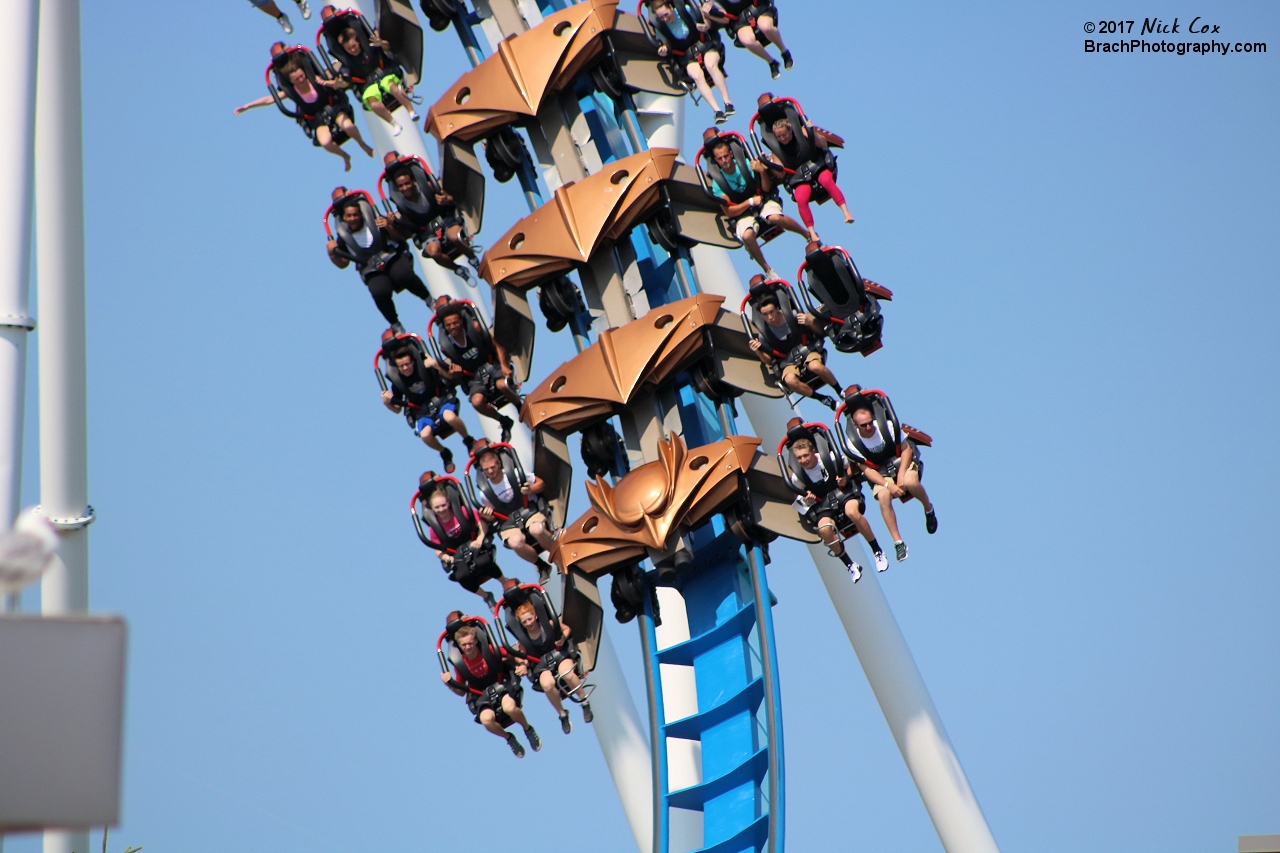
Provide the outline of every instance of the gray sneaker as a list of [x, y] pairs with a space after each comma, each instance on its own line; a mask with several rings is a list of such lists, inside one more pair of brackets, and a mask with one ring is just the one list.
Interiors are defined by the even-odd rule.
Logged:
[[278, 22], [286, 35], [293, 34], [293, 28], [288, 16], [282, 13], [277, 19]]
[[894, 543], [896, 559], [899, 562], [906, 560], [908, 556], [908, 549], [905, 543], [900, 541]]
[[542, 744], [540, 738], [534, 728], [530, 726], [524, 729], [527, 738], [531, 747], [534, 752], [540, 751]]
[[295, 0], [295, 1], [304, 20], [309, 20], [311, 16], [311, 11], [309, 6], [307, 0]]
[[583, 718], [585, 723], [591, 723], [594, 718], [593, 712], [589, 702], [584, 702], [582, 705]]
[[507, 736], [507, 742], [514, 755], [518, 758], [522, 758], [526, 755], [524, 747], [520, 743], [514, 734], [508, 733]]
[[567, 710], [561, 714], [559, 718], [561, 727], [564, 734], [570, 734], [572, 727], [570, 716]]

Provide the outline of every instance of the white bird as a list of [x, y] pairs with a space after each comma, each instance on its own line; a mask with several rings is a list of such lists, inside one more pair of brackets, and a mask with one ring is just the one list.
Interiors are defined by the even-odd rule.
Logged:
[[54, 562], [59, 543], [58, 534], [50, 522], [32, 507], [20, 513], [11, 531], [0, 534], [0, 595], [15, 594], [38, 579]]

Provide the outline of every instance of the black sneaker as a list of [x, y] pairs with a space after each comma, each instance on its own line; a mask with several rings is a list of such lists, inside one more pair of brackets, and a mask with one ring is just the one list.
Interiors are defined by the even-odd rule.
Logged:
[[440, 451], [440, 455], [443, 463], [444, 469], [446, 473], [453, 473], [456, 469], [452, 452], [446, 448]]
[[501, 427], [500, 438], [501, 442], [506, 443], [510, 441], [512, 436], [512, 429], [515, 423], [511, 418], [503, 416], [499, 422]]
[[936, 532], [938, 524], [935, 511], [931, 510], [925, 513], [925, 520], [927, 533], [932, 534]]
[[508, 733], [506, 736], [508, 745], [513, 753], [518, 758], [524, 758], [526, 753], [523, 746], [518, 740], [514, 734]]
[[545, 586], [549, 581], [551, 573], [551, 566], [539, 557], [535, 565], [537, 571], [538, 581], [539, 585]]
[[771, 61], [769, 64], [771, 76], [772, 79], [777, 79], [781, 74], [781, 65], [776, 61]]
[[724, 109], [724, 113], [726, 117], [734, 115], [736, 113], [736, 109], [732, 103], [726, 102]]
[[899, 562], [905, 561], [908, 556], [908, 549], [905, 543], [901, 541], [894, 542], [894, 544], [896, 559]]
[[393, 322], [390, 327], [393, 333], [397, 335], [405, 334], [406, 331], [402, 324], [398, 322]]
[[589, 702], [582, 703], [583, 718], [585, 723], [592, 723], [594, 717], [592, 709]]
[[570, 716], [568, 711], [564, 711], [559, 718], [561, 727], [564, 734], [570, 734], [572, 727]]
[[783, 63], [783, 67], [788, 70], [792, 68], [794, 63], [790, 51], [782, 51], [781, 56]]
[[535, 752], [540, 751], [542, 744], [540, 739], [533, 727], [529, 726], [524, 729], [527, 738], [531, 748]]
[[815, 393], [812, 398], [821, 403], [829, 408], [833, 411], [837, 409], [839, 404], [837, 400], [828, 395]]
[[724, 124], [727, 120], [727, 116], [725, 112], [721, 110], [716, 110], [715, 115], [714, 123], [717, 125]]
[[496, 607], [497, 603], [495, 596], [488, 590], [481, 589], [480, 594], [483, 599], [491, 610]]
[[473, 450], [475, 439], [469, 435], [464, 437], [462, 440], [469, 453]]

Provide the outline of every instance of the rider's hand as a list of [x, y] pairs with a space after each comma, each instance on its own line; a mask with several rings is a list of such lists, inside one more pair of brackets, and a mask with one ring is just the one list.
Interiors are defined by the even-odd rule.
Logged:
[[509, 379], [513, 374], [513, 370], [511, 366], [507, 364], [501, 364], [500, 367], [504, 377]]
[[901, 499], [906, 493], [904, 489], [896, 483], [891, 482], [886, 485], [892, 497]]
[[523, 495], [527, 495], [531, 493], [530, 487], [528, 483], [524, 483], [520, 485], [520, 490]]
[[480, 510], [481, 517], [488, 521], [492, 520], [494, 516], [494, 511], [491, 507], [483, 506]]
[[518, 663], [515, 668], [515, 674], [519, 677], [523, 677], [527, 675], [528, 671], [527, 666], [523, 663]]
[[388, 390], [381, 391], [381, 398], [384, 404], [390, 406], [392, 399], [392, 392]]
[[808, 325], [813, 322], [814, 318], [811, 314], [801, 312], [796, 317], [797, 322], [804, 325]]
[[330, 253], [334, 252], [337, 248], [338, 244], [336, 240], [327, 240], [326, 243], [326, 248]]
[[758, 352], [761, 348], [761, 342], [757, 339], [751, 339], [749, 342], [749, 348], [754, 352]]
[[810, 491], [806, 491], [804, 499], [807, 504], [811, 506], [818, 503], [818, 498]]
[[658, 50], [659, 55], [663, 57], [667, 56], [669, 51], [667, 45], [659, 45]]
[[752, 159], [749, 165], [752, 170], [758, 173], [764, 173], [768, 168], [758, 159]]
[[375, 223], [378, 228], [385, 228], [388, 223], [386, 218], [382, 216], [376, 216], [375, 219]]
[[762, 200], [761, 196], [757, 195], [752, 197], [750, 201], [752, 207], [757, 208], [762, 207]]
[[451, 686], [452, 678], [448, 673], [441, 673], [441, 678], [444, 684]]

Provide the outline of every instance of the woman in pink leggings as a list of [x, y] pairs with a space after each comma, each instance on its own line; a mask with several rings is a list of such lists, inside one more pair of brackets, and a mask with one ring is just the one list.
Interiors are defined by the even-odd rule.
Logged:
[[830, 195], [844, 215], [846, 223], [852, 223], [854, 219], [848, 208], [843, 194], [837, 185], [831, 167], [827, 141], [821, 133], [816, 133], [809, 127], [804, 128], [804, 137], [797, 136], [789, 119], [781, 116], [771, 123], [770, 128], [777, 143], [776, 162], [788, 171], [787, 179], [802, 222], [808, 228], [810, 240], [818, 241], [819, 237], [814, 227], [814, 220], [810, 206], [815, 182]]

